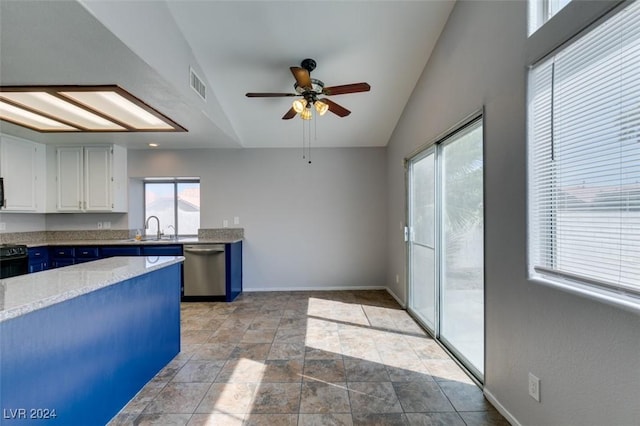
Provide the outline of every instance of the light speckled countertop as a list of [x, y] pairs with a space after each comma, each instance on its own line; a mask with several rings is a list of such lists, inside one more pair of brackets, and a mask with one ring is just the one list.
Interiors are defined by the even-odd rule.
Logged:
[[112, 240], [114, 239], [98, 240], [72, 240], [50, 241], [43, 242], [39, 241], [32, 241], [25, 244], [29, 247], [52, 246], [88, 246], [129, 245], [173, 245], [196, 244], [214, 244], [233, 243], [243, 240], [240, 238], [210, 238], [184, 237], [186, 238], [168, 239], [163, 239], [157, 240], [153, 239], [138, 241], [134, 239]]
[[184, 261], [184, 256], [161, 256], [137, 257], [113, 257], [35, 273], [0, 280], [0, 322], [71, 299], [143, 274], [151, 272]]

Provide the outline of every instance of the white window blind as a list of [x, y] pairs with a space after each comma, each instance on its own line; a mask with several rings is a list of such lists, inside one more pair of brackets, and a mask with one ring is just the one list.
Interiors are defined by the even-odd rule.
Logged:
[[575, 283], [640, 296], [640, 2], [635, 2], [606, 20], [571, 44], [532, 68], [529, 75], [529, 253], [531, 274], [571, 285]]

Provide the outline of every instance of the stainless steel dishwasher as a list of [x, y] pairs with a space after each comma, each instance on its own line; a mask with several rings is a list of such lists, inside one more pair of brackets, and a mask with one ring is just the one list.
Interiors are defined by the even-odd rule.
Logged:
[[183, 250], [185, 259], [184, 264], [184, 287], [183, 294], [185, 298], [196, 297], [225, 296], [226, 292], [225, 244], [200, 244], [198, 245], [184, 245]]

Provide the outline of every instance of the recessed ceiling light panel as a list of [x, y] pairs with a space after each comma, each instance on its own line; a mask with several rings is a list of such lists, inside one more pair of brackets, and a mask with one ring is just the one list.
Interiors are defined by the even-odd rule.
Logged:
[[25, 127], [36, 129], [41, 129], [41, 131], [54, 132], [73, 132], [78, 131], [78, 129], [65, 124], [31, 112], [25, 109], [19, 108], [0, 100], [0, 119]]
[[179, 132], [187, 130], [118, 86], [110, 86], [40, 86], [0, 87], [0, 101], [2, 105], [0, 112], [0, 118], [41, 132], [66, 132], [70, 131], [89, 132], [141, 132], [150, 131]]

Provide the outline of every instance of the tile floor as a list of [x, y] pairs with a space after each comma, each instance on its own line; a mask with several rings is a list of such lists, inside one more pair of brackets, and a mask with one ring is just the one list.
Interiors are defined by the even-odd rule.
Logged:
[[245, 293], [232, 303], [183, 303], [182, 308], [182, 352], [139, 392], [108, 425], [363, 425], [444, 425], [449, 426], [510, 425], [484, 398], [481, 391], [447, 355], [385, 291], [336, 291], [332, 292], [301, 292]]

